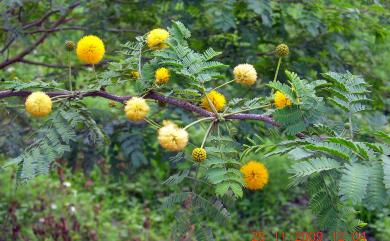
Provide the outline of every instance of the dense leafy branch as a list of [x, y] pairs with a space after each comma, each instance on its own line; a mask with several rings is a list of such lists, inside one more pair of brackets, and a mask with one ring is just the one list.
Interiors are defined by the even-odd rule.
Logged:
[[[166, 103], [171, 105], [176, 106], [189, 111], [194, 112], [202, 116], [209, 117], [216, 116], [213, 112], [208, 111], [186, 101], [164, 96], [153, 91], [151, 91], [144, 97], [147, 99], [152, 99], [158, 101], [162, 103]], [[76, 91], [72, 92], [68, 91], [61, 91], [57, 92], [50, 92], [46, 93], [51, 97], [62, 96], [68, 95], [79, 98], [88, 97], [101, 97], [118, 102], [122, 103], [131, 98], [133, 96], [119, 96], [103, 91], [92, 91], [88, 92]], [[271, 116], [259, 114], [253, 114], [239, 113], [237, 114], [233, 114], [225, 117], [225, 119], [236, 120], [258, 120], [270, 124], [274, 126], [279, 126], [279, 124], [273, 120]], [[8, 90], [4, 91], [0, 91], [0, 99], [15, 96], [26, 97], [33, 92], [31, 91], [17, 91]]]

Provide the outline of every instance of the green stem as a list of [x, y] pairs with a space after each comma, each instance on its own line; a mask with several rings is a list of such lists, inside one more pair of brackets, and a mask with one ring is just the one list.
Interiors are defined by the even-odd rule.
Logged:
[[143, 45], [141, 45], [141, 47], [139, 51], [139, 56], [138, 65], [138, 69], [139, 77], [142, 78], [142, 70], [141, 72], [142, 66], [142, 51]]
[[92, 66], [93, 70], [96, 80], [97, 82], [98, 80], [97, 73], [96, 72], [95, 65], [93, 64]]
[[51, 97], [51, 101], [52, 100], [60, 98], [64, 98], [73, 96], [73, 94], [66, 94], [62, 95], [58, 95], [53, 97]]
[[222, 120], [223, 119], [216, 109], [214, 105], [208, 96], [206, 92], [205, 94], [205, 90], [203, 88], [203, 93], [204, 93], [207, 100], [213, 112], [216, 116], [218, 120]]
[[353, 114], [349, 113], [349, 126], [351, 139], [352, 141], [354, 137], [353, 134], [353, 126], [352, 119], [352, 115]]
[[232, 115], [245, 112], [253, 110], [260, 109], [271, 106], [271, 104], [266, 104], [268, 105], [265, 105], [253, 108], [248, 109], [235, 112], [225, 114], [225, 115], [222, 116], [224, 117], [230, 116]]
[[211, 122], [205, 134], [200, 148], [203, 148], [209, 134], [213, 125], [214, 125], [214, 122]]
[[184, 177], [191, 180], [192, 180], [196, 182], [205, 184], [211, 187], [213, 186], [209, 183], [202, 180], [200, 180], [196, 178], [197, 177], [197, 173], [195, 177], [188, 176]]
[[71, 63], [70, 56], [70, 52], [68, 52], [68, 76], [69, 86], [69, 90], [72, 91], [72, 86], [71, 71]]
[[185, 130], [194, 125], [203, 121], [212, 119], [215, 117], [204, 117], [206, 118], [202, 118], [191, 123], [184, 127], [184, 131]]
[[216, 90], [222, 87], [231, 83], [235, 81], [236, 80], [230, 80], [232, 81], [225, 82], [225, 83], [218, 86], [213, 89], [214, 90]]
[[158, 129], [162, 126], [159, 126], [158, 124], [151, 120], [145, 117], [144, 119], [145, 121], [146, 122], [152, 126], [153, 127], [157, 129]]
[[276, 70], [273, 81], [274, 83], [276, 81], [278, 74], [282, 59], [281, 56], [278, 61], [277, 69]]

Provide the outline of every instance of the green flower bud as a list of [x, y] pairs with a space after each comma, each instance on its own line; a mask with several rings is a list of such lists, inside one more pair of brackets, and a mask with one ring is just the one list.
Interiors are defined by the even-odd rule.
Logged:
[[276, 47], [275, 51], [277, 56], [280, 57], [286, 57], [289, 53], [289, 47], [285, 44], [280, 44]]
[[70, 52], [74, 50], [75, 48], [75, 43], [72, 41], [65, 41], [65, 46], [66, 50]]

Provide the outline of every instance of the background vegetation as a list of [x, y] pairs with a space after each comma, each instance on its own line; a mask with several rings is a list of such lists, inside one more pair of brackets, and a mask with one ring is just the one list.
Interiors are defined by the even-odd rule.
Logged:
[[[2, 81], [17, 80], [24, 81], [62, 82], [67, 79], [67, 54], [64, 49], [64, 41], [70, 40], [76, 41], [85, 34], [94, 34], [103, 38], [107, 50], [104, 61], [97, 66], [97, 71], [102, 72], [117, 59], [122, 44], [157, 27], [168, 27], [176, 20], [180, 20], [191, 30], [193, 38], [189, 40], [190, 46], [199, 52], [211, 47], [224, 53], [216, 59], [232, 67], [245, 61], [254, 65], [263, 82], [249, 89], [228, 86], [225, 91], [230, 96], [265, 97], [270, 95], [270, 89], [264, 86], [273, 79], [278, 59], [273, 54], [275, 46], [283, 42], [290, 46], [290, 54], [282, 63], [282, 69], [292, 70], [310, 81], [321, 78], [320, 74], [328, 71], [347, 72], [363, 76], [370, 86], [371, 112], [357, 115], [356, 128], [368, 132], [382, 131], [389, 134], [390, 88], [389, 73], [390, 41], [389, 30], [390, 4], [386, 1], [335, 0], [301, 1], [211, 0], [205, 1], [15, 1], [10, 0], [0, 2], [1, 17], [0, 76]], [[70, 152], [66, 152], [63, 159], [56, 161], [51, 174], [34, 179], [16, 188], [15, 183], [17, 171], [9, 167], [0, 174], [0, 240], [172, 240], [173, 220], [181, 220], [173, 208], [162, 208], [163, 199], [179, 187], [163, 184], [168, 177], [188, 165], [162, 150], [155, 141], [155, 132], [143, 124], [126, 121], [120, 104], [112, 105], [106, 99], [91, 98], [82, 100], [110, 141], [106, 143], [94, 143], [90, 130], [78, 129]], [[316, 218], [307, 207], [308, 201], [305, 184], [291, 189], [288, 171], [294, 163], [293, 158], [303, 154], [296, 152], [264, 159], [263, 152], [248, 155], [265, 163], [270, 172], [270, 182], [264, 190], [256, 192], [245, 191], [244, 197], [229, 205], [230, 219], [229, 223], [207, 222], [217, 240], [253, 240], [252, 231], [264, 231], [269, 238], [276, 232], [284, 232], [291, 235], [303, 231], [321, 231]], [[42, 124], [32, 120], [25, 114], [19, 97], [11, 100], [0, 100], [0, 162], [19, 155], [25, 146], [31, 142], [31, 132]], [[363, 229], [369, 240], [390, 241], [390, 207], [387, 203], [383, 209], [374, 211], [362, 206], [358, 209], [358, 217], [369, 224]], [[275, 130], [249, 122], [238, 122], [233, 129], [233, 137], [244, 141], [249, 146], [254, 145], [247, 138], [254, 139], [257, 134], [263, 143], [272, 145], [288, 138]], [[83, 65], [72, 54], [73, 74], [77, 89], [85, 87], [92, 75], [91, 67]], [[164, 111], [158, 114], [160, 119], [174, 116], [186, 123], [193, 119], [190, 113], [164, 105]], [[123, 95], [133, 89], [131, 80], [123, 86], [110, 87], [110, 92]], [[201, 142], [202, 134], [195, 132], [190, 133], [194, 143]], [[341, 131], [346, 128], [335, 112], [334, 120]], [[282, 72], [280, 80], [286, 80], [287, 76]]]

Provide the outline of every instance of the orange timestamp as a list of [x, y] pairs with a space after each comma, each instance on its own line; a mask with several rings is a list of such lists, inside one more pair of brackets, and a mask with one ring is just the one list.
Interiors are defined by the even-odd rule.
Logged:
[[251, 241], [367, 241], [365, 232], [355, 232], [351, 233], [343, 232], [334, 232], [329, 234], [329, 238], [325, 240], [324, 233], [322, 232], [297, 232], [293, 234], [288, 234], [284, 232], [275, 232], [272, 236], [268, 234], [268, 238], [266, 233], [262, 231], [251, 231], [253, 237]]

